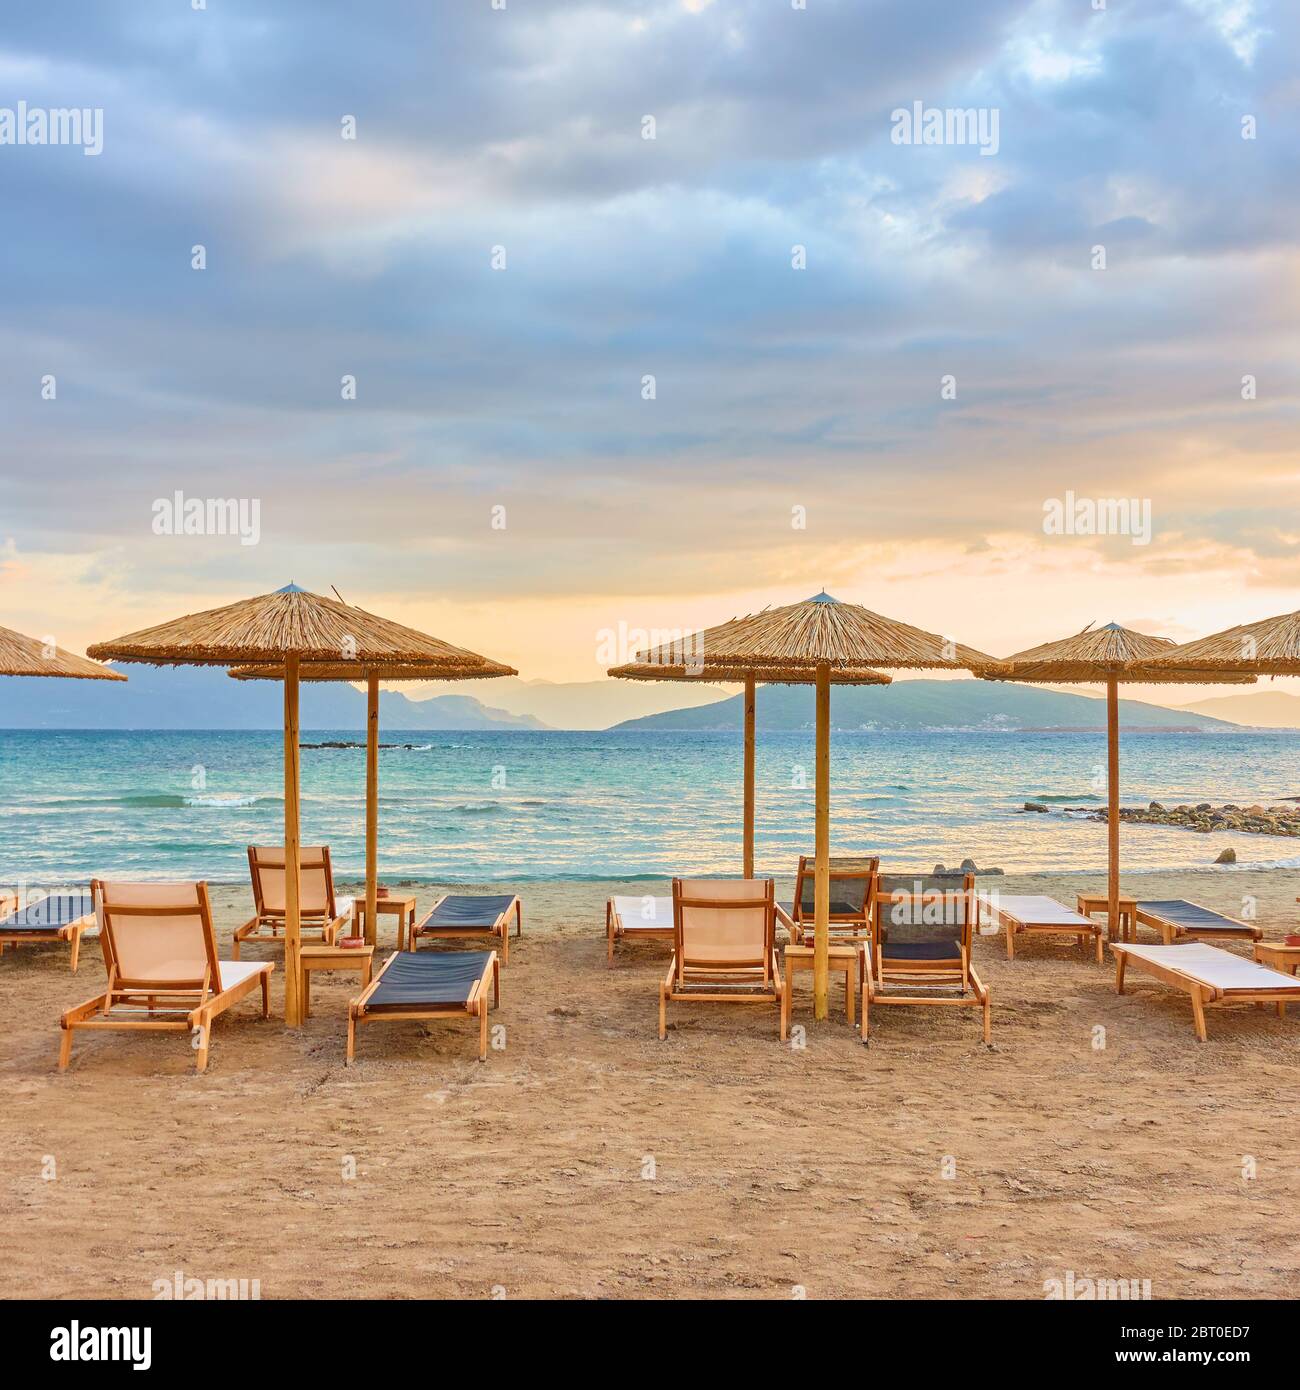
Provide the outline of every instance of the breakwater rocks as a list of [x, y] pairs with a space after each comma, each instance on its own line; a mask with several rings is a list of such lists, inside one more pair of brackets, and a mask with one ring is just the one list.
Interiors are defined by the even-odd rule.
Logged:
[[[1242, 806], [1230, 803], [1217, 807], [1205, 801], [1196, 805], [1181, 804], [1171, 808], [1153, 800], [1146, 808], [1120, 807], [1120, 822], [1169, 826], [1206, 834], [1221, 831], [1300, 837], [1300, 806], [1283, 804]], [[1091, 807], [1066, 807], [1065, 809], [1101, 821], [1106, 821], [1106, 811]]]

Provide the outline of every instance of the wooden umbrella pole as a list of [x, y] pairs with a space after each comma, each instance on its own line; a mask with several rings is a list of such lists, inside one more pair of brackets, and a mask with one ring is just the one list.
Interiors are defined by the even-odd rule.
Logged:
[[744, 742], [743, 765], [744, 794], [743, 813], [743, 862], [744, 878], [751, 881], [754, 877], [755, 787], [755, 718], [756, 712], [755, 693], [756, 681], [751, 675], [745, 681], [744, 704]]
[[819, 663], [816, 668], [815, 821], [814, 1018], [822, 1021], [828, 1017], [829, 912], [829, 820], [830, 672], [828, 663]]
[[379, 712], [379, 674], [373, 669], [368, 675], [367, 712], [366, 801], [366, 855], [365, 936], [368, 943], [374, 945], [377, 939], [377, 831], [378, 827], [377, 774]]
[[1118, 682], [1112, 675], [1107, 681], [1108, 803], [1108, 938], [1113, 941], [1116, 937], [1119, 905], [1119, 749]]
[[301, 961], [299, 779], [299, 657], [295, 654], [288, 654], [284, 666], [284, 831], [285, 853], [285, 1021], [289, 1027], [298, 1027], [301, 1023]]

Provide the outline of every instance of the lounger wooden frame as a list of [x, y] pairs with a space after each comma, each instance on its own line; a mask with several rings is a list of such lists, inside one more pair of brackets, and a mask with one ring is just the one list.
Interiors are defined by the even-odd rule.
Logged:
[[[980, 898], [981, 905], [1005, 931], [1007, 959], [1015, 959], [1015, 937], [1019, 934], [1062, 935], [1075, 937], [1078, 945], [1087, 953], [1090, 937], [1097, 965], [1104, 962], [1104, 945], [1107, 933], [1105, 926], [1077, 913], [1072, 914], [1087, 921], [1089, 925], [1062, 922], [1038, 921], [1011, 906], [1007, 906], [995, 895]], [[1057, 903], [1066, 913], [1071, 911], [1066, 905]]]
[[[959, 884], [909, 893], [877, 889], [872, 942], [863, 951], [863, 983], [861, 991], [861, 1041], [869, 1043], [870, 1010], [873, 1005], [925, 1005], [977, 1007], [982, 1010], [984, 1043], [991, 1043], [991, 1004], [989, 992], [971, 963], [971, 939], [978, 922], [979, 904], [972, 875], [966, 874]], [[888, 924], [882, 921], [882, 912], [903, 902], [940, 902], [951, 898], [964, 902], [958, 957], [917, 958], [889, 956]], [[905, 989], [947, 991], [933, 994], [902, 994], [890, 992]], [[915, 876], [919, 881], [932, 877], [924, 874]]]
[[496, 950], [491, 950], [480, 979], [473, 985], [466, 1003], [434, 1005], [419, 1005], [368, 1012], [365, 1005], [379, 986], [384, 974], [401, 953], [392, 953], [363, 992], [349, 1003], [346, 1064], [351, 1066], [355, 1055], [356, 1030], [361, 1024], [388, 1021], [405, 1021], [471, 1017], [477, 1019], [479, 1028], [479, 1060], [484, 1063], [487, 1059], [489, 1005], [487, 995], [489, 981], [492, 989], [492, 1006], [500, 1006], [500, 958]]
[[627, 927], [617, 907], [615, 897], [609, 897], [606, 906], [607, 968], [613, 967], [615, 940], [626, 938], [631, 939], [655, 938], [670, 940], [674, 940], [674, 930], [673, 926], [661, 927]]
[[[831, 911], [829, 915], [829, 939], [833, 944], [863, 942], [870, 939], [879, 869], [879, 856], [862, 856], [859, 860], [841, 856], [832, 856], [830, 860], [829, 877], [832, 905], [834, 901], [834, 883], [848, 879], [855, 882], [868, 879], [862, 911], [847, 913]], [[813, 942], [814, 926], [812, 917], [804, 914], [804, 887], [815, 877], [815, 857], [800, 855], [790, 913], [778, 904], [777, 910], [778, 918], [788, 929], [794, 944], [809, 944]]]
[[[232, 957], [239, 961], [241, 946], [247, 942], [265, 942], [282, 945], [285, 908], [268, 906], [262, 876], [263, 869], [284, 869], [284, 847], [248, 845], [247, 851], [255, 909], [254, 916], [234, 931]], [[322, 944], [333, 945], [341, 929], [355, 918], [354, 903], [342, 916], [338, 912], [329, 846], [300, 847], [300, 873], [316, 870], [323, 871], [325, 903], [319, 910], [305, 905], [300, 908], [302, 935], [319, 930]], [[269, 934], [261, 929], [270, 926]]]
[[[409, 949], [416, 952], [419, 938], [442, 939], [460, 939], [476, 937], [487, 937], [500, 941], [501, 965], [509, 964], [509, 917], [513, 911], [515, 919], [515, 936], [522, 934], [522, 905], [519, 895], [511, 895], [511, 901], [501, 910], [493, 924], [481, 927], [449, 926], [440, 928], [427, 925], [431, 918], [448, 898], [457, 896], [472, 897], [476, 895], [444, 894], [435, 901], [425, 916], [410, 929], [408, 936]], [[503, 894], [482, 896], [507, 896]]]
[[[76, 974], [78, 967], [82, 933], [95, 922], [95, 913], [91, 911], [74, 922], [43, 928], [12, 930], [0, 926], [0, 957], [7, 945], [15, 948], [24, 944], [70, 942], [70, 973]], [[18, 899], [10, 895], [0, 895], [0, 921], [17, 910]]]
[[[96, 903], [108, 981], [105, 991], [62, 1013], [58, 1070], [65, 1070], [69, 1064], [74, 1032], [79, 1029], [147, 1032], [180, 1031], [192, 1034], [197, 1072], [207, 1069], [211, 1029], [214, 1019], [261, 985], [262, 1017], [270, 1017], [269, 980], [275, 964], [266, 961], [228, 988], [220, 988], [220, 967], [206, 882], [156, 886], [194, 892], [194, 900], [140, 904], [116, 903], [105, 895], [114, 886], [95, 879], [90, 887]], [[115, 942], [116, 918], [174, 918], [192, 915], [200, 917], [205, 956], [201, 976], [173, 980], [126, 977], [119, 965], [119, 952]], [[114, 1008], [137, 1010], [136, 1016], [113, 1016]]]
[[1144, 909], [1141, 900], [1136, 903], [1135, 922], [1150, 927], [1160, 933], [1162, 944], [1171, 945], [1180, 940], [1198, 940], [1212, 942], [1218, 940], [1262, 940], [1263, 933], [1261, 929], [1190, 900], [1185, 900], [1189, 905], [1225, 918], [1240, 930], [1217, 930], [1211, 927], [1188, 927]]
[[[1187, 993], [1191, 999], [1194, 1028], [1198, 1041], [1208, 1041], [1205, 1010], [1209, 1007], [1225, 1007], [1232, 1004], [1253, 1003], [1262, 1006], [1275, 1003], [1279, 1017], [1285, 1017], [1286, 1003], [1300, 1001], [1300, 980], [1276, 970], [1278, 985], [1265, 990], [1218, 988], [1197, 977], [1191, 969], [1181, 970], [1172, 962], [1154, 961], [1140, 954], [1134, 954], [1124, 943], [1111, 943], [1110, 948], [1116, 957], [1116, 992], [1124, 994], [1126, 969], [1130, 956], [1136, 968], [1162, 982]], [[1272, 967], [1260, 965], [1261, 969], [1272, 971]]]
[[[775, 897], [773, 880], [687, 880], [673, 879], [674, 926], [674, 950], [666, 977], [660, 982], [658, 1035], [661, 1041], [667, 1038], [666, 1008], [668, 1001], [755, 1004], [772, 1003], [778, 1007], [778, 1033], [785, 1040], [785, 1014], [782, 1005], [784, 987], [775, 942]], [[764, 920], [749, 956], [720, 955], [716, 958], [695, 955], [695, 943], [689, 943], [685, 917], [694, 909], [730, 911], [763, 910]]]

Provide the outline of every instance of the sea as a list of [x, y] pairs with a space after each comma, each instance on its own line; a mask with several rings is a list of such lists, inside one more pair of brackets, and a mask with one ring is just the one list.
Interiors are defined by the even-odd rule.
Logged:
[[[380, 879], [395, 883], [645, 879], [739, 871], [741, 855], [741, 747], [739, 733], [513, 731], [387, 735], [379, 758]], [[283, 739], [278, 731], [0, 731], [0, 882], [58, 884], [104, 877], [246, 881], [246, 845], [282, 841]], [[880, 854], [884, 864], [910, 870], [973, 859], [982, 870], [1094, 872], [1105, 867], [1105, 826], [1086, 815], [1105, 801], [1105, 737], [1086, 733], [958, 732], [835, 732], [832, 741], [832, 852]], [[1198, 734], [1132, 734], [1122, 738], [1121, 802], [1272, 804], [1299, 793], [1300, 730]], [[799, 854], [813, 852], [813, 742], [811, 733], [759, 733], [756, 762], [756, 861], [762, 873], [792, 874]], [[302, 843], [329, 843], [339, 878], [357, 878], [364, 871], [364, 748], [302, 748]], [[1222, 847], [1235, 848], [1240, 867], [1300, 867], [1300, 839], [1125, 825], [1122, 854], [1126, 870], [1206, 868]], [[303, 733], [303, 742], [357, 741], [356, 730]], [[1024, 811], [1026, 800], [1048, 805], [1047, 814]]]

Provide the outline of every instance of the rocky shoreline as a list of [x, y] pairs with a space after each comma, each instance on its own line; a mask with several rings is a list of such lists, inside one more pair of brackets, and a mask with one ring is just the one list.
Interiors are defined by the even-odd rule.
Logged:
[[[1300, 837], [1300, 806], [1284, 804], [1241, 806], [1229, 802], [1219, 807], [1205, 801], [1196, 805], [1182, 804], [1170, 808], [1153, 800], [1146, 808], [1120, 807], [1119, 816], [1122, 823], [1161, 825], [1206, 834], [1221, 831]], [[1094, 806], [1064, 807], [1064, 810], [1104, 822], [1107, 818], [1107, 812]], [[1048, 809], [1041, 803], [1025, 803], [1025, 810]]]

